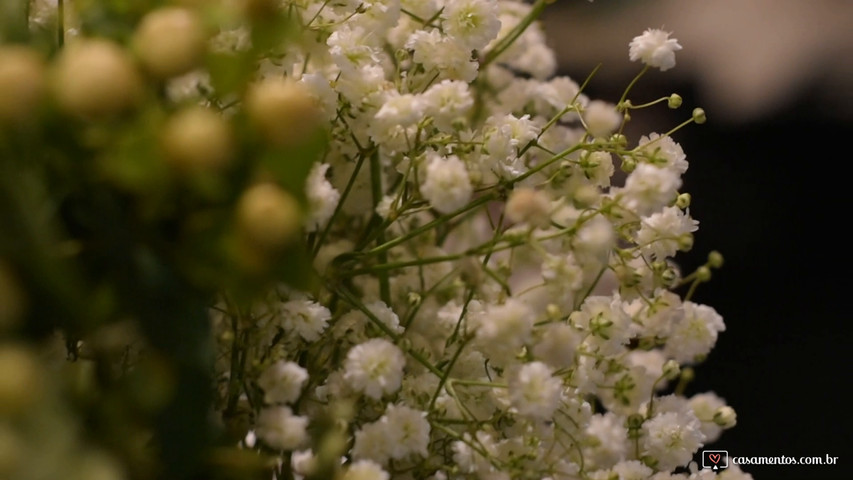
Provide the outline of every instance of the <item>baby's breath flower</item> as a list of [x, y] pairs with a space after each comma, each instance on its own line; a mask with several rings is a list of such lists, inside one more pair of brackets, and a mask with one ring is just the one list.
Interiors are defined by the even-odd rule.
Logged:
[[290, 403], [296, 401], [300, 394], [303, 384], [308, 378], [308, 374], [306, 370], [293, 362], [279, 361], [267, 368], [258, 378], [258, 385], [265, 391], [264, 400], [268, 403]]
[[266, 444], [274, 449], [291, 450], [298, 448], [307, 440], [308, 436], [306, 429], [308, 424], [308, 418], [303, 416], [296, 416], [289, 407], [277, 406], [262, 409], [258, 417], [256, 432], [259, 438]]
[[384, 339], [376, 338], [357, 345], [348, 351], [345, 367], [344, 379], [356, 390], [361, 391], [371, 398], [378, 399], [399, 389], [402, 381], [403, 367], [405, 363], [405, 357], [398, 347]]
[[663, 71], [670, 69], [675, 66], [675, 51], [681, 50], [682, 46], [675, 40], [668, 37], [672, 34], [659, 29], [647, 29], [643, 34], [636, 37], [629, 43], [629, 57], [631, 61], [641, 60], [644, 63], [652, 67], [656, 67]]

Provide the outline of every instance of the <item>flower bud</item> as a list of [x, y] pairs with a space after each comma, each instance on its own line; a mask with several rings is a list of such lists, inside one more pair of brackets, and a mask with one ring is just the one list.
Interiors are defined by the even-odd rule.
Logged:
[[60, 108], [69, 114], [84, 117], [104, 117], [121, 113], [139, 102], [142, 91], [142, 81], [132, 61], [125, 50], [112, 41], [100, 39], [83, 39], [69, 44], [63, 49], [54, 65], [52, 88]]
[[582, 208], [592, 206], [599, 200], [600, 194], [599, 189], [591, 185], [582, 185], [576, 189], [573, 195], [574, 204]]
[[43, 97], [45, 86], [45, 80], [44, 76], [45, 68], [43, 61], [37, 53], [26, 47], [10, 46], [2, 46], [0, 50], [0, 125], [25, 122], [34, 117], [38, 106]]
[[284, 78], [270, 78], [251, 86], [246, 95], [245, 102], [246, 110], [250, 120], [268, 142], [278, 146], [294, 145], [305, 141], [309, 135], [317, 129], [321, 115], [321, 111], [314, 98], [304, 85]]
[[0, 347], [0, 416], [16, 416], [25, 410], [40, 397], [43, 385], [42, 371], [34, 354], [22, 346], [5, 344]]
[[0, 260], [0, 332], [12, 328], [19, 324], [24, 313], [26, 305], [26, 297], [12, 271]]
[[626, 173], [631, 173], [636, 169], [637, 163], [633, 158], [627, 157], [623, 157], [621, 164], [621, 170]]
[[133, 36], [132, 45], [146, 71], [155, 77], [163, 79], [186, 73], [200, 64], [206, 49], [206, 33], [201, 20], [196, 13], [189, 9], [178, 7], [165, 7], [150, 12], [142, 19]]
[[671, 286], [677, 281], [679, 276], [677, 271], [672, 268], [668, 268], [661, 273], [661, 281], [666, 285]]
[[682, 104], [682, 98], [680, 95], [673, 93], [668, 99], [668, 107], [671, 109], [675, 109], [681, 106]]
[[515, 189], [511, 193], [505, 207], [506, 218], [515, 223], [526, 222], [532, 226], [546, 226], [550, 220], [550, 213], [551, 205], [546, 194], [531, 188], [524, 187]]
[[706, 282], [710, 280], [712, 275], [710, 269], [706, 266], [700, 266], [696, 271], [696, 279], [702, 282]]
[[668, 380], [673, 380], [679, 377], [681, 371], [680, 366], [676, 360], [670, 359], [663, 366], [663, 376]]
[[186, 172], [196, 172], [222, 169], [227, 165], [233, 157], [234, 149], [234, 139], [228, 123], [221, 115], [206, 108], [196, 106], [181, 110], [168, 119], [164, 126], [161, 138], [163, 150], [168, 162], [179, 171]]
[[728, 406], [725, 406], [718, 408], [713, 417], [713, 422], [725, 429], [734, 427], [736, 425], [737, 419], [736, 413], [732, 407]]
[[688, 193], [679, 194], [676, 200], [676, 206], [681, 209], [687, 209], [690, 205], [692, 200], [692, 196]]
[[297, 238], [303, 220], [298, 202], [291, 194], [270, 183], [264, 183], [250, 187], [240, 198], [237, 208], [237, 225], [242, 238], [246, 240], [250, 245], [266, 251], [276, 250], [286, 245]]
[[694, 242], [694, 236], [690, 233], [684, 233], [678, 236], [677, 242], [679, 250], [686, 252], [692, 249]]
[[722, 267], [724, 263], [724, 257], [720, 252], [716, 251], [711, 251], [708, 256], [708, 261], [707, 259], [708, 265], [712, 268], [717, 268], [717, 269]]
[[701, 108], [695, 108], [693, 111], [692, 115], [693, 119], [696, 124], [702, 124], [706, 122], [706, 116], [705, 111]]

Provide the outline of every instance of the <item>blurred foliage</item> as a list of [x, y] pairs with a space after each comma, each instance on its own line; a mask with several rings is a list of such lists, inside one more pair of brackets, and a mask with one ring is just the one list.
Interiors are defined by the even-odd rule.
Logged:
[[[112, 0], [8, 1], [0, 3], [0, 337], [0, 478], [266, 478], [271, 467], [264, 459], [232, 447], [237, 444], [221, 420], [213, 418], [212, 344], [208, 309], [220, 293], [227, 292], [239, 308], [246, 308], [257, 293], [282, 280], [301, 288], [311, 277], [311, 268], [299, 242], [283, 242], [276, 248], [259, 250], [242, 240], [237, 207], [242, 195], [256, 183], [272, 183], [305, 204], [304, 179], [327, 143], [321, 131], [297, 145], [275, 146], [260, 137], [240, 108], [240, 100], [264, 52], [281, 45], [294, 28], [285, 14], [252, 10], [269, 2], [248, 2], [248, 10], [227, 11], [217, 2], [181, 2], [215, 35], [223, 20], [239, 15], [250, 23], [252, 48], [230, 52], [210, 51], [196, 65], [210, 73], [211, 85], [201, 103], [224, 117], [237, 145], [228, 166], [187, 171], [175, 168], [161, 142], [166, 123], [177, 111], [200, 100], [176, 100], [166, 93], [166, 81], [147, 74], [134, 55], [133, 36], [145, 15], [169, 2]], [[58, 101], [72, 83], [58, 74], [56, 64], [70, 43], [88, 38], [110, 39], [133, 64], [132, 74], [143, 81], [142, 99], [128, 108], [102, 115], [75, 114]]]

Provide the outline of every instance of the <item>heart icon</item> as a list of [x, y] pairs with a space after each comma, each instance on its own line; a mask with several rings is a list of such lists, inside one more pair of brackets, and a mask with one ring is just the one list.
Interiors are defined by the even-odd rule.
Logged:
[[719, 462], [720, 458], [720, 454], [718, 453], [716, 454], [709, 454], [709, 459], [715, 464], [717, 464]]

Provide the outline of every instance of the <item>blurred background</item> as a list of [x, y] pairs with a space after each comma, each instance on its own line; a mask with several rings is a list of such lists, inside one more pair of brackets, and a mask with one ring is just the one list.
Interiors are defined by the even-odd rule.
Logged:
[[690, 161], [683, 190], [692, 194], [691, 214], [701, 223], [692, 252], [677, 257], [686, 272], [703, 263], [710, 249], [722, 251], [727, 262], [710, 283], [700, 287], [694, 300], [713, 306], [725, 319], [727, 328], [707, 361], [697, 368], [697, 377], [688, 394], [714, 390], [738, 411], [738, 425], [709, 448], [727, 450], [730, 456], [838, 456], [837, 466], [744, 466], [757, 479], [847, 478], [853, 461], [850, 406], [850, 356], [849, 269], [850, 153], [847, 149], [853, 128], [853, 2], [846, 0], [694, 0], [674, 1], [598, 0], [594, 2], [559, 0], [547, 10], [544, 20], [549, 42], [557, 53], [561, 71], [580, 83], [599, 62], [603, 64], [588, 90], [589, 96], [615, 102], [641, 66], [628, 60], [628, 42], [649, 27], [671, 31], [684, 49], [676, 53], [677, 67], [664, 73], [652, 69], [629, 96], [637, 105], [676, 92], [685, 98], [681, 109], [673, 111], [661, 106], [635, 113], [629, 140], [652, 131], [663, 132], [688, 118], [693, 107], [704, 107], [709, 120], [703, 126], [692, 125], [674, 134]]

